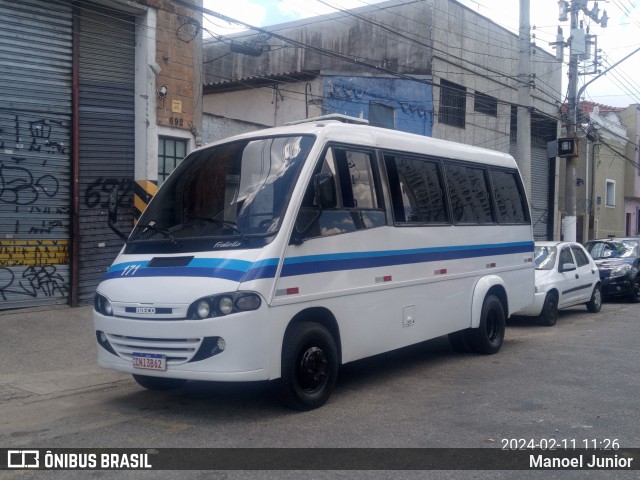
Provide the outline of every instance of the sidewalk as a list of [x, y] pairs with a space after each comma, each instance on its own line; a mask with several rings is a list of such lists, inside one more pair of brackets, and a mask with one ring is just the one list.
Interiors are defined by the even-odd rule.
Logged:
[[34, 309], [24, 309], [0, 312], [0, 402], [46, 395], [58, 396], [70, 392], [87, 389], [99, 388], [117, 381], [130, 379], [128, 375], [100, 368], [96, 362], [96, 343], [91, 321], [92, 306], [74, 308], [63, 306], [54, 306]]

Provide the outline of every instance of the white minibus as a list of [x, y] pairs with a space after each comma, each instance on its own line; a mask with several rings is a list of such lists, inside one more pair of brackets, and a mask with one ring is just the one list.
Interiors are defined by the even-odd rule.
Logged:
[[[199, 148], [185, 158], [160, 187], [96, 290], [93, 320], [100, 366], [133, 374], [136, 381], [147, 389], [170, 389], [190, 380], [234, 382], [267, 381], [286, 406], [303, 410], [317, 408], [328, 400], [343, 364], [448, 334], [454, 349], [494, 355], [502, 346], [507, 316], [534, 301], [533, 240], [528, 204], [516, 163], [508, 154], [401, 132], [322, 118], [240, 135]], [[118, 217], [112, 196], [109, 225]]]

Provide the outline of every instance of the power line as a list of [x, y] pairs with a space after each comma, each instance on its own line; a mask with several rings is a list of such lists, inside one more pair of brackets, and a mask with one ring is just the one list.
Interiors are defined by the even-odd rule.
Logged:
[[[353, 56], [349, 56], [335, 52], [325, 50], [315, 46], [302, 44], [301, 42], [293, 41], [293, 43], [301, 48], [309, 48], [321, 54], [342, 60], [351, 63], [355, 63], [368, 68], [372, 68], [397, 77], [406, 78], [424, 83], [433, 85], [432, 81], [417, 79], [389, 69], [369, 63], [376, 60], [357, 58]], [[274, 32], [281, 31], [277, 29], [273, 30], [266, 30], [258, 27], [254, 27], [241, 21], [236, 21], [240, 24], [247, 28], [251, 28], [267, 35], [274, 35]], [[557, 94], [551, 94], [546, 92], [538, 87], [537, 90], [553, 99], [557, 101]], [[212, 12], [226, 21], [235, 21], [237, 20]], [[292, 40], [277, 33], [277, 38], [286, 42]], [[504, 78], [507, 74], [495, 71], [496, 78]], [[432, 48], [430, 46], [418, 41], [418, 43], [428, 48]], [[388, 27], [374, 22], [377, 26], [383, 27], [388, 29]], [[520, 81], [515, 77], [510, 77], [515, 82]], [[512, 86], [505, 85], [505, 87], [512, 88], [516, 88]], [[461, 65], [457, 65], [458, 68], [465, 68]], [[403, 66], [406, 70], [410, 67]], [[456, 57], [462, 62], [462, 58]], [[416, 41], [414, 38], [409, 40]], [[478, 66], [480, 69], [485, 67]], [[445, 57], [443, 60], [448, 61]]]

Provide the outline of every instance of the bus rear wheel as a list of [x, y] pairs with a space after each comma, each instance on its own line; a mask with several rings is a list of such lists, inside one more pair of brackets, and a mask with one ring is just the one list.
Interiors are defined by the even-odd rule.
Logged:
[[149, 390], [156, 391], [160, 391], [176, 389], [185, 384], [187, 380], [181, 379], [148, 376], [144, 375], [132, 374], [134, 380], [141, 386]]
[[506, 325], [506, 317], [502, 303], [495, 295], [490, 295], [485, 298], [482, 309], [479, 327], [471, 330], [469, 334], [474, 350], [480, 354], [489, 355], [497, 353], [500, 349], [503, 343]]
[[333, 390], [338, 375], [339, 361], [338, 351], [332, 335], [323, 325], [315, 322], [305, 322], [294, 325], [285, 335], [282, 352], [281, 373], [281, 378], [273, 382], [272, 388], [283, 404], [290, 408], [298, 410], [310, 410], [320, 407], [327, 401]]

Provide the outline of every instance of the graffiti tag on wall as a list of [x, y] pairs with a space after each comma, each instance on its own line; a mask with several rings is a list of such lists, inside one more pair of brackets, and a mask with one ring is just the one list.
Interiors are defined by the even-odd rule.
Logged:
[[0, 299], [6, 301], [14, 295], [32, 297], [30, 298], [42, 297], [51, 298], [49, 297], [67, 296], [69, 292], [68, 277], [63, 276], [55, 265], [46, 265], [42, 266], [33, 266], [25, 268], [21, 273], [14, 269], [4, 267], [0, 267]]
[[68, 117], [53, 114], [49, 117], [40, 117], [27, 112], [17, 113], [0, 109], [0, 216], [3, 220], [0, 224], [0, 301], [9, 306], [11, 301], [23, 299], [38, 298], [67, 297], [69, 292], [69, 264], [70, 182], [70, 158], [69, 145], [70, 133]]
[[5, 267], [31, 266], [42, 265], [63, 265], [69, 262], [68, 240], [6, 240], [0, 240], [0, 266]]
[[[53, 175], [45, 174], [35, 178], [31, 172], [26, 168], [14, 165], [6, 165], [0, 160], [0, 202], [7, 204], [20, 205], [30, 205], [38, 201], [41, 194], [49, 198], [53, 197], [58, 193], [59, 185], [58, 181]], [[11, 157], [18, 163], [25, 158]]]

